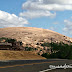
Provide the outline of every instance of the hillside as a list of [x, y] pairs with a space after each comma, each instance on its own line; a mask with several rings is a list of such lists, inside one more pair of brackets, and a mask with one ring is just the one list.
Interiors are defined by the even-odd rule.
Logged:
[[4, 50], [0, 50], [0, 60], [34, 60], [41, 59], [45, 59], [45, 58], [35, 54], [35, 53], [28, 51], [14, 51]]
[[[40, 45], [46, 42], [52, 43], [51, 42], [51, 41], [57, 43], [62, 42], [66, 44], [70, 44], [72, 42], [72, 38], [68, 37], [53, 31], [46, 29], [39, 28], [29, 27], [10, 27], [8, 28], [0, 28], [0, 38], [3, 37], [16, 39], [18, 41], [22, 41], [24, 47], [30, 47], [34, 48], [34, 50], [34, 52], [39, 54], [42, 55], [42, 54], [47, 52], [50, 53], [51, 52], [50, 47], [43, 47]], [[33, 50], [33, 49], [31, 49], [29, 50]]]
[[51, 42], [51, 37], [53, 41], [58, 42], [63, 41], [61, 42], [68, 43], [68, 41], [72, 41], [72, 38], [70, 38], [68, 37], [53, 31], [46, 29], [39, 28], [29, 27], [10, 27], [8, 28], [0, 28], [0, 37], [14, 38], [20, 41], [21, 41], [26, 44], [35, 44], [39, 42]]

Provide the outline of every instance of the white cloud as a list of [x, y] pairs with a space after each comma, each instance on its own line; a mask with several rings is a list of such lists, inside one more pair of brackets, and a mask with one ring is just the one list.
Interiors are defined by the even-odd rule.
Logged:
[[67, 33], [67, 34], [71, 34], [72, 36], [72, 21], [68, 20], [64, 20], [65, 26], [63, 29], [63, 31]]
[[25, 25], [23, 24], [28, 24], [28, 21], [25, 19], [21, 17], [16, 16], [15, 14], [10, 14], [6, 12], [0, 10], [0, 27], [21, 27]]
[[50, 10], [48, 11], [53, 10], [54, 11], [55, 9], [55, 11], [68, 10], [72, 10], [72, 0], [67, 1], [69, 0], [40, 0], [42, 1], [38, 0], [28, 0], [27, 2], [22, 5], [22, 9], [31, 10]]
[[[72, 4], [72, 0], [41, 0], [44, 2], [42, 3], [49, 4]], [[40, 1], [38, 0], [37, 0], [35, 1]]]
[[23, 16], [29, 18], [33, 18], [46, 16], [55, 17], [56, 15], [56, 13], [52, 14], [51, 12], [47, 11], [28, 11], [26, 12], [20, 13], [20, 16]]
[[[32, 18], [33, 16], [33, 18], [38, 17], [45, 16], [49, 16], [52, 15], [50, 16], [54, 15], [53, 16], [57, 14], [53, 13], [53, 14], [49, 11], [59, 11], [68, 10], [72, 10], [72, 0], [27, 0], [24, 4], [23, 2], [22, 9], [27, 10], [24, 12], [20, 13], [20, 17], [21, 16]], [[41, 13], [41, 11], [42, 11], [42, 12]], [[40, 14], [40, 15], [39, 16], [39, 14]], [[42, 16], [42, 14], [43, 14], [43, 15]]]
[[20, 13], [19, 15], [24, 17], [31, 18], [43, 17], [44, 16], [55, 17], [56, 15], [56, 13], [52, 13], [48, 10], [46, 5], [44, 5], [42, 1], [44, 0], [27, 0], [24, 4], [23, 2], [22, 9], [26, 11]]

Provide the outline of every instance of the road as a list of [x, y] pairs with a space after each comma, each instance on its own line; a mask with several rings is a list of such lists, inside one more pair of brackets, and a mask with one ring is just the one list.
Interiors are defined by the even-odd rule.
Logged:
[[[0, 61], [0, 72], [39, 72], [44, 70], [49, 69], [49, 65], [60, 65], [69, 64], [67, 65], [72, 64], [72, 60], [68, 60], [56, 59], [49, 59], [47, 60], [18, 60], [4, 61]], [[72, 71], [72, 70], [71, 69], [71, 71]], [[50, 72], [50, 71], [49, 70], [49, 72]], [[51, 70], [51, 72], [52, 72], [52, 71]]]

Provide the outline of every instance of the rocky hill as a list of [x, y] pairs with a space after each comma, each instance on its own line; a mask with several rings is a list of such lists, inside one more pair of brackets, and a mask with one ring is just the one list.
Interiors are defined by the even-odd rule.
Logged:
[[59, 43], [57, 42], [62, 42], [68, 44], [71, 42], [72, 42], [72, 38], [68, 37], [53, 31], [46, 29], [39, 28], [29, 27], [11, 27], [7, 28], [0, 28], [0, 39], [2, 37], [13, 38], [19, 40], [17, 41], [22, 41], [24, 46], [28, 45], [29, 46], [33, 47], [34, 48], [40, 48], [38, 51], [39, 53], [40, 49], [44, 49], [43, 48], [40, 44], [44, 43], [45, 42], [49, 42], [50, 44], [51, 40], [53, 42]]
[[72, 41], [72, 38], [70, 38], [68, 37], [53, 31], [46, 29], [39, 28], [29, 27], [12, 27], [8, 28], [0, 28], [0, 37], [14, 38], [27, 44], [35, 44], [39, 42], [50, 42], [51, 41], [51, 37], [53, 41], [58, 42], [62, 41], [62, 42], [66, 43], [70, 41]]

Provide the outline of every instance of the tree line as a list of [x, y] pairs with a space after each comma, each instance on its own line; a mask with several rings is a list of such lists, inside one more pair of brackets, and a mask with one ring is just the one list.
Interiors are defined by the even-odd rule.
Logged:
[[72, 44], [68, 45], [69, 44], [65, 44], [61, 42], [62, 43], [55, 43], [51, 42], [53, 43], [46, 43], [42, 44], [42, 46], [46, 46], [52, 48], [52, 53], [50, 54], [46, 53], [42, 54], [43, 57], [50, 58], [54, 58], [67, 59], [72, 59]]

